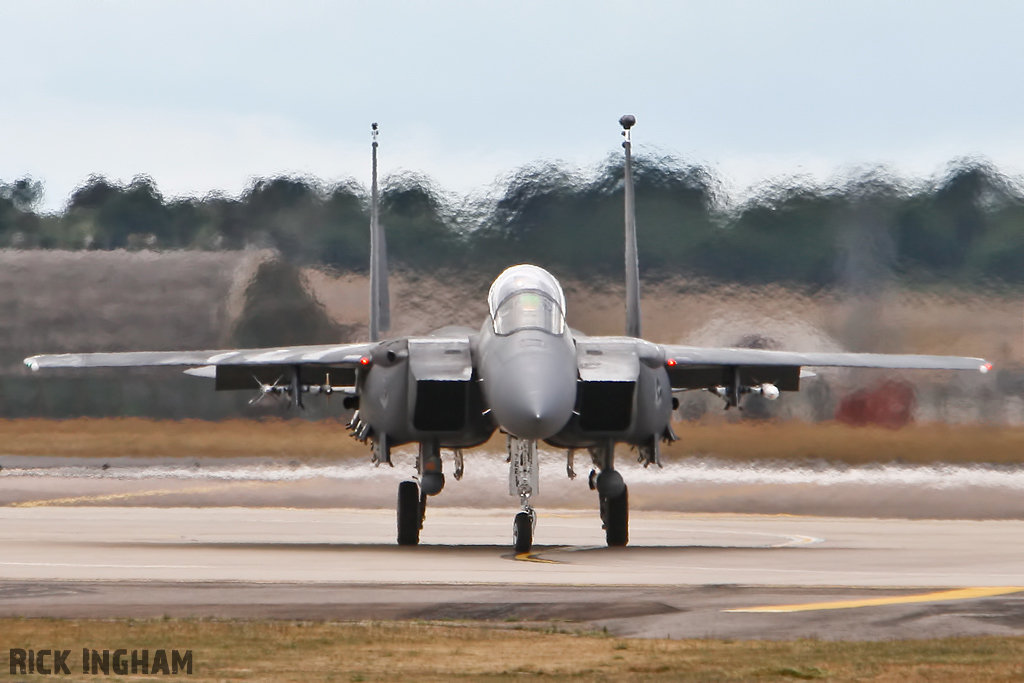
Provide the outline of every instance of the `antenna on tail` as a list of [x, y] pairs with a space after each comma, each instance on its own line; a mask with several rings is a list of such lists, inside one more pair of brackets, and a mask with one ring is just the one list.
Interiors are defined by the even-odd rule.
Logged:
[[371, 124], [372, 132], [372, 171], [371, 194], [370, 247], [370, 342], [380, 341], [382, 331], [386, 332], [390, 326], [387, 255], [386, 254], [386, 241], [383, 228], [380, 224], [378, 211], [379, 197], [377, 175], [378, 124], [375, 122]]
[[620, 118], [619, 122], [623, 129], [622, 134], [625, 138], [622, 144], [625, 151], [625, 264], [626, 336], [639, 338], [641, 334], [640, 285], [636, 232], [634, 187], [631, 164], [632, 163], [630, 130], [636, 122], [635, 116], [627, 114]]

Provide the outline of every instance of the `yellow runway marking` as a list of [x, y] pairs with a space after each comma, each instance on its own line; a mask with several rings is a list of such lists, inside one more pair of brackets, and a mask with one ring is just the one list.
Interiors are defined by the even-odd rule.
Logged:
[[786, 605], [776, 605], [722, 610], [726, 612], [741, 613], [784, 613], [808, 611], [846, 609], [865, 607], [971, 599], [1010, 594], [1024, 591], [1024, 587], [975, 587], [912, 595], [842, 601]]
[[565, 564], [562, 562], [537, 557], [531, 552], [526, 552], [522, 553], [519, 553], [515, 555], [514, 559], [518, 561], [522, 561], [538, 563], [553, 564]]
[[82, 503], [93, 503], [108, 502], [163, 495], [205, 493], [231, 487], [260, 484], [265, 482], [249, 482], [243, 483], [231, 482], [207, 486], [178, 489], [160, 489], [120, 493], [71, 497], [19, 502], [9, 504], [8, 507], [32, 508], [34, 507], [74, 505]]

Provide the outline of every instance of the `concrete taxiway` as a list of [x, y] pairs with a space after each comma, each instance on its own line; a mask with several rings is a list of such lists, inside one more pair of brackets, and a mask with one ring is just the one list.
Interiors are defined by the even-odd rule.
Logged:
[[73, 507], [0, 508], [3, 555], [0, 559], [0, 579], [147, 580], [450, 583], [625, 585], [749, 585], [902, 587], [995, 586], [1024, 585], [1024, 545], [1007, 541], [1024, 536], [1024, 521], [884, 520], [745, 515], [709, 515], [637, 511], [632, 514], [630, 547], [607, 549], [595, 511], [540, 511], [534, 552], [517, 557], [510, 548], [511, 515], [506, 509], [430, 509], [418, 548], [395, 546], [393, 510], [346, 509]]
[[398, 481], [411, 475], [411, 463], [377, 469], [362, 461], [318, 464], [230, 461], [120, 459], [103, 464], [91, 459], [0, 457], [0, 616], [109, 617], [205, 616], [316, 619], [471, 619], [493, 623], [566, 621], [627, 636], [761, 638], [897, 638], [1024, 632], [1024, 468], [985, 466], [788, 466], [692, 460], [667, 464], [663, 470], [630, 468], [631, 540], [629, 547], [608, 549], [586, 477], [566, 478], [564, 459], [544, 459], [534, 552], [517, 556], [509, 546], [517, 500], [507, 496], [507, 466], [499, 456], [473, 459], [463, 481], [452, 481], [429, 508], [420, 547], [395, 546], [395, 513], [390, 507]]
[[81, 507], [58, 504], [0, 508], [0, 615], [47, 616], [230, 616], [359, 619], [399, 618], [575, 621], [623, 635], [658, 637], [784, 637], [883, 638], [985, 633], [1009, 634], [1024, 631], [1024, 544], [1014, 542], [1024, 534], [1024, 521], [904, 520], [634, 512], [630, 547], [607, 549], [594, 511], [541, 511], [533, 553], [516, 556], [507, 545], [511, 527], [509, 510], [440, 508], [429, 511], [420, 547], [400, 548], [393, 544], [393, 510], [353, 509]]

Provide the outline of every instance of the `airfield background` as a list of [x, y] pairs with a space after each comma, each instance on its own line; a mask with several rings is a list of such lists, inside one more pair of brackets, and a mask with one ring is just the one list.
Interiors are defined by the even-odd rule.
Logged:
[[[944, 175], [927, 179], [895, 178], [878, 169], [831, 186], [802, 185], [793, 180], [765, 184], [751, 197], [731, 197], [710, 171], [669, 158], [640, 157], [636, 162], [638, 239], [644, 287], [644, 330], [653, 341], [808, 350], [944, 353], [987, 357], [999, 368], [995, 377], [936, 372], [902, 376], [871, 371], [827, 370], [773, 405], [752, 396], [741, 413], [722, 414], [720, 402], [701, 392], [683, 396], [680, 419], [718, 419], [891, 420], [896, 413], [917, 421], [1024, 423], [1024, 191], [1022, 181], [974, 159], [953, 163]], [[148, 177], [123, 186], [93, 176], [71, 195], [61, 212], [38, 211], [44, 187], [30, 178], [0, 183], [0, 417], [136, 416], [210, 419], [283, 413], [269, 401], [249, 408], [247, 392], [214, 392], [206, 382], [167, 369], [31, 375], [20, 362], [31, 353], [191, 349], [341, 342], [365, 339], [369, 234], [368, 192], [354, 181], [329, 186], [315, 179], [281, 177], [257, 181], [239, 197], [166, 198]], [[480, 325], [487, 286], [495, 274], [511, 263], [530, 262], [552, 270], [566, 288], [570, 325], [592, 335], [622, 332], [622, 164], [616, 154], [589, 175], [552, 165], [526, 166], [486, 198], [448, 194], [420, 175], [394, 174], [383, 183], [382, 210], [392, 268], [393, 334], [424, 333], [441, 324]], [[310, 402], [303, 419], [344, 416], [340, 403]], [[875, 417], [864, 401], [892, 405]]]

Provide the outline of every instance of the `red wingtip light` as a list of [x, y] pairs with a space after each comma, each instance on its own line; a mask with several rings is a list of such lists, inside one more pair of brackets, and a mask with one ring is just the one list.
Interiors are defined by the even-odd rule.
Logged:
[[365, 356], [364, 356], [359, 359], [360, 364], [365, 366], [370, 364], [370, 358]]
[[982, 373], [986, 373], [993, 369], [993, 364], [988, 362], [987, 362], [982, 365], [981, 364], [980, 370]]
[[666, 365], [669, 367], [673, 367], [677, 365], [677, 363], [675, 359], [670, 358], [666, 361]]

